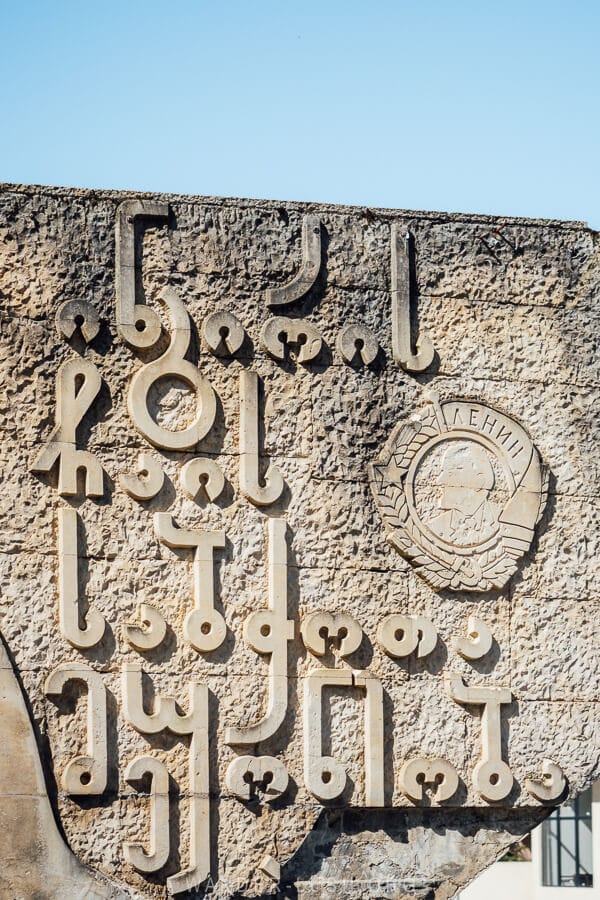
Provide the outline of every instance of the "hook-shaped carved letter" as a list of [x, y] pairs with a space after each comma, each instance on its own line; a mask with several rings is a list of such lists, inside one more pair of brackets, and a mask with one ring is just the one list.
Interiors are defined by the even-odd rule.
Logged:
[[160, 491], [164, 485], [165, 474], [159, 461], [149, 454], [143, 452], [138, 455], [137, 471], [135, 475], [125, 474], [119, 475], [119, 483], [122, 489], [130, 496], [137, 500], [146, 500], [154, 498]]
[[291, 281], [287, 285], [267, 290], [267, 302], [270, 307], [280, 307], [287, 306], [304, 297], [316, 282], [321, 266], [321, 222], [318, 216], [312, 215], [304, 215], [302, 225], [302, 264], [295, 278]]
[[105, 619], [95, 607], [89, 606], [84, 627], [80, 626], [81, 618], [79, 603], [78, 576], [78, 512], [71, 508], [60, 508], [57, 513], [58, 531], [58, 583], [59, 605], [59, 624], [61, 632], [68, 642], [78, 649], [88, 649], [96, 645], [102, 639], [105, 629]]
[[468, 660], [477, 660], [482, 658], [492, 649], [493, 639], [492, 632], [485, 622], [474, 616], [469, 616], [468, 621], [468, 632], [466, 637], [456, 636], [452, 639], [452, 647], [459, 655]]
[[263, 718], [253, 725], [246, 727], [228, 727], [225, 733], [225, 743], [237, 745], [253, 745], [273, 737], [283, 723], [287, 709], [287, 643], [294, 638], [294, 621], [287, 618], [287, 564], [286, 523], [284, 519], [268, 519], [268, 562], [269, 604], [267, 609], [259, 609], [250, 614], [244, 623], [244, 640], [257, 653], [270, 655], [269, 670], [269, 691], [267, 711]]
[[101, 497], [104, 492], [102, 467], [92, 453], [76, 449], [76, 432], [78, 426], [100, 391], [102, 380], [97, 368], [89, 361], [79, 357], [65, 361], [59, 368], [56, 378], [56, 424], [46, 444], [32, 466], [32, 471], [38, 473], [48, 473], [59, 458], [58, 492], [62, 496], [76, 496], [78, 491], [77, 482], [78, 472], [83, 469], [86, 473], [85, 484], [85, 494], [89, 497]]
[[[210, 430], [216, 417], [216, 400], [213, 388], [193, 364], [184, 358], [190, 344], [190, 318], [184, 305], [173, 290], [164, 290], [159, 298], [168, 309], [172, 320], [171, 342], [163, 355], [138, 369], [131, 382], [128, 397], [129, 413], [136, 427], [148, 441], [158, 447], [171, 450], [192, 449]], [[158, 380], [169, 377], [184, 381], [189, 387], [197, 392], [198, 398], [197, 411], [193, 422], [184, 429], [172, 431], [158, 424], [151, 415], [148, 408], [148, 396], [151, 388]]]
[[357, 687], [365, 690], [365, 805], [369, 807], [384, 806], [384, 768], [383, 693], [381, 681], [367, 672], [325, 668], [312, 671], [305, 679], [304, 711], [304, 767], [306, 788], [321, 801], [331, 801], [340, 797], [346, 787], [347, 773], [343, 766], [331, 757], [322, 756], [322, 695], [324, 687]]
[[87, 686], [87, 755], [74, 758], [66, 766], [61, 780], [64, 792], [73, 795], [97, 795], [103, 793], [107, 784], [107, 746], [106, 689], [100, 674], [82, 663], [62, 663], [55, 668], [46, 679], [44, 687], [45, 694], [50, 697], [60, 697], [68, 682], [81, 682]]
[[533, 797], [544, 803], [553, 803], [558, 801], [566, 789], [566, 778], [560, 766], [545, 757], [542, 762], [542, 779], [525, 779], [525, 788]]
[[155, 696], [154, 712], [149, 714], [143, 709], [142, 670], [138, 663], [123, 664], [122, 675], [123, 712], [126, 719], [140, 733], [156, 734], [165, 729], [177, 735], [191, 735], [189, 754], [190, 830], [190, 863], [188, 868], [168, 878], [166, 884], [172, 893], [192, 891], [210, 875], [210, 800], [208, 716], [208, 687], [204, 684], [194, 682], [189, 684], [189, 713], [180, 715], [177, 711], [177, 703], [173, 697]]
[[139, 651], [143, 652], [154, 649], [160, 645], [166, 636], [166, 622], [160, 611], [150, 604], [140, 603], [138, 607], [139, 623], [126, 623], [123, 627], [125, 637], [129, 644]]
[[240, 421], [239, 425], [240, 477], [240, 492], [255, 505], [266, 506], [275, 502], [283, 492], [284, 482], [280, 472], [275, 466], [270, 465], [264, 477], [264, 485], [259, 484], [259, 383], [257, 373], [244, 369], [240, 373]]
[[175, 528], [171, 515], [166, 512], [157, 512], [154, 516], [155, 530], [161, 541], [171, 548], [190, 548], [194, 550], [193, 574], [194, 580], [194, 608], [186, 616], [184, 624], [184, 634], [187, 641], [199, 652], [210, 652], [220, 647], [226, 636], [227, 628], [223, 616], [214, 607], [214, 573], [213, 550], [225, 548], [225, 535], [224, 531], [212, 532]]
[[507, 797], [513, 787], [513, 776], [508, 765], [502, 760], [501, 729], [501, 706], [512, 702], [511, 689], [498, 687], [467, 687], [460, 676], [450, 673], [446, 677], [448, 691], [453, 700], [461, 704], [470, 705], [483, 705], [481, 721], [481, 741], [482, 749], [481, 760], [475, 767], [473, 773], [473, 786], [487, 802], [499, 801]]
[[417, 346], [417, 352], [413, 353], [411, 343], [411, 323], [410, 319], [411, 301], [411, 277], [412, 235], [408, 231], [403, 237], [397, 226], [393, 224], [391, 232], [391, 285], [392, 307], [392, 346], [394, 359], [408, 372], [421, 372], [427, 369], [433, 361], [435, 352], [432, 342], [426, 334], [421, 334]]
[[156, 872], [167, 863], [170, 851], [169, 830], [169, 777], [167, 769], [162, 762], [154, 757], [141, 755], [133, 759], [128, 765], [124, 774], [125, 780], [133, 786], [149, 775], [151, 779], [150, 796], [150, 848], [148, 853], [140, 842], [124, 842], [123, 849], [125, 860], [139, 871], [146, 873]]
[[151, 218], [167, 218], [169, 213], [169, 204], [144, 200], [128, 200], [121, 203], [117, 209], [116, 228], [115, 282], [116, 286], [116, 307], [117, 329], [120, 337], [130, 346], [139, 349], [152, 347], [159, 339], [161, 332], [160, 318], [155, 311], [144, 305], [136, 303], [136, 278], [135, 219], [140, 217]]

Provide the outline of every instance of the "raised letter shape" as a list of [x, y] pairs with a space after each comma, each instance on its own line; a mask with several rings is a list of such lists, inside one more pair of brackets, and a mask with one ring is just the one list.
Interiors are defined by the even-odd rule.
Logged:
[[219, 497], [225, 487], [225, 479], [222, 471], [216, 462], [211, 459], [195, 458], [184, 464], [180, 471], [180, 479], [184, 494], [191, 500], [196, 500], [200, 491], [204, 490], [209, 500], [213, 502]]
[[155, 530], [161, 541], [170, 547], [192, 548], [194, 552], [193, 572], [194, 584], [194, 609], [187, 613], [184, 624], [184, 637], [199, 652], [210, 652], [220, 647], [226, 636], [226, 624], [224, 618], [214, 607], [214, 573], [213, 550], [225, 548], [225, 533], [221, 531], [217, 532], [208, 532], [175, 528], [171, 514], [164, 512], [159, 512], [154, 515]]
[[304, 767], [306, 788], [321, 801], [332, 801], [340, 797], [346, 786], [347, 774], [342, 765], [331, 757], [322, 756], [322, 693], [324, 687], [356, 687], [365, 689], [365, 805], [369, 807], [384, 806], [383, 694], [381, 681], [367, 672], [325, 668], [312, 671], [305, 679], [304, 704]]
[[166, 636], [166, 622], [160, 611], [150, 604], [139, 603], [138, 610], [139, 623], [128, 623], [123, 626], [125, 637], [129, 644], [139, 651], [143, 652], [154, 649], [160, 645]]
[[473, 773], [473, 785], [483, 798], [489, 802], [502, 800], [507, 797], [513, 787], [513, 777], [509, 767], [501, 758], [501, 705], [511, 703], [512, 695], [510, 689], [498, 687], [467, 687], [460, 676], [450, 673], [445, 677], [449, 694], [458, 703], [468, 705], [482, 705], [481, 732], [482, 753], [480, 762], [475, 766]]
[[435, 798], [439, 803], [451, 798], [458, 788], [459, 781], [457, 772], [453, 765], [441, 758], [423, 759], [419, 758], [406, 761], [400, 770], [399, 781], [401, 790], [412, 800], [421, 801], [424, 795], [425, 786], [430, 785]]
[[324, 656], [327, 651], [327, 644], [333, 641], [339, 641], [339, 657], [347, 657], [358, 649], [362, 641], [362, 630], [356, 621], [346, 613], [334, 613], [318, 611], [308, 615], [301, 624], [301, 634], [305, 645], [315, 656]]
[[452, 646], [455, 651], [466, 660], [477, 660], [483, 658], [491, 649], [493, 642], [493, 638], [492, 633], [488, 626], [480, 619], [474, 616], [469, 616], [468, 623], [468, 633], [467, 637], [454, 637], [452, 640]]
[[374, 362], [379, 352], [379, 343], [370, 329], [363, 325], [357, 324], [351, 324], [346, 326], [340, 331], [336, 340], [337, 351], [345, 362], [351, 366], [358, 358], [363, 364], [368, 366]]
[[161, 332], [161, 324], [158, 315], [151, 309], [144, 305], [136, 304], [136, 280], [135, 221], [136, 217], [154, 218], [167, 218], [169, 211], [168, 204], [144, 200], [128, 200], [121, 203], [117, 209], [116, 230], [116, 269], [115, 273], [117, 329], [120, 337], [132, 347], [139, 349], [152, 347], [159, 339]]
[[427, 618], [420, 616], [408, 616], [396, 614], [392, 614], [383, 619], [378, 628], [377, 638], [386, 653], [393, 658], [400, 658], [408, 656], [417, 650], [417, 657], [422, 658], [433, 652], [437, 644], [437, 632], [432, 622]]
[[105, 792], [107, 781], [107, 740], [106, 691], [101, 675], [83, 663], [62, 663], [55, 668], [45, 681], [44, 690], [49, 697], [57, 697], [61, 695], [67, 683], [75, 681], [85, 684], [87, 688], [87, 755], [74, 758], [66, 765], [62, 778], [62, 785], [64, 792], [73, 795], [96, 795]]
[[421, 334], [417, 347], [417, 352], [413, 353], [411, 346], [411, 324], [410, 320], [411, 296], [411, 285], [410, 266], [412, 250], [412, 235], [408, 232], [402, 237], [397, 226], [393, 224], [391, 234], [391, 274], [392, 316], [392, 347], [394, 359], [408, 372], [422, 372], [430, 366], [434, 358], [434, 347], [429, 337], [425, 334]]
[[268, 305], [272, 307], [281, 307], [289, 305], [305, 296], [317, 280], [321, 265], [321, 223], [319, 217], [314, 215], [305, 215], [302, 221], [302, 265], [295, 278], [285, 286], [270, 289], [266, 292]]
[[59, 468], [58, 491], [61, 496], [77, 496], [77, 475], [80, 470], [86, 470], [85, 493], [87, 497], [101, 497], [104, 493], [102, 468], [97, 459], [89, 452], [76, 449], [76, 430], [101, 388], [101, 378], [97, 368], [89, 361], [79, 357], [65, 361], [59, 368], [56, 380], [56, 425], [50, 436], [49, 440], [36, 459], [31, 471], [38, 473], [48, 473], [60, 458]]
[[218, 311], [209, 315], [204, 321], [202, 330], [204, 341], [210, 352], [218, 356], [234, 356], [242, 346], [245, 335], [244, 329], [241, 323], [232, 313], [225, 311]]
[[[167, 306], [172, 320], [172, 332], [169, 347], [162, 356], [138, 369], [132, 379], [128, 396], [128, 407], [130, 415], [137, 429], [149, 442], [158, 447], [171, 450], [181, 450], [192, 449], [210, 430], [214, 422], [216, 413], [216, 400], [213, 388], [193, 364], [184, 358], [190, 343], [190, 320], [184, 305], [173, 290], [164, 290], [159, 299]], [[148, 407], [148, 393], [158, 380], [171, 377], [181, 380], [198, 393], [198, 406], [193, 422], [181, 430], [170, 430], [158, 424], [151, 416]]]
[[305, 320], [282, 317], [273, 317], [266, 321], [261, 331], [261, 344], [268, 354], [277, 361], [283, 361], [286, 356], [287, 345], [294, 344], [298, 346], [297, 360], [301, 363], [307, 363], [315, 360], [321, 351], [323, 343], [322, 337], [314, 326]]
[[161, 761], [151, 756], [138, 756], [129, 763], [124, 774], [125, 780], [133, 786], [138, 783], [147, 775], [151, 776], [150, 799], [150, 848], [148, 853], [140, 842], [124, 842], [123, 847], [124, 856], [127, 862], [139, 871], [147, 873], [155, 872], [162, 868], [168, 861], [170, 849], [169, 832], [169, 777], [167, 769]]
[[140, 453], [138, 457], [137, 471], [135, 475], [119, 474], [119, 483], [122, 489], [130, 496], [137, 500], [146, 500], [154, 498], [163, 487], [165, 475], [160, 462], [148, 453]]
[[525, 788], [533, 797], [544, 803], [552, 803], [557, 802], [564, 792], [566, 788], [566, 778], [560, 766], [545, 757], [542, 762], [542, 777], [540, 780], [534, 779], [525, 779]]
[[80, 328], [81, 334], [87, 345], [99, 333], [100, 323], [97, 311], [89, 302], [82, 300], [71, 300], [61, 303], [56, 315], [56, 326], [59, 334], [68, 340], [72, 337], [76, 329]]
[[282, 519], [268, 519], [268, 577], [269, 605], [267, 609], [259, 609], [249, 615], [244, 624], [244, 640], [257, 653], [270, 655], [269, 670], [269, 694], [267, 712], [261, 720], [252, 726], [226, 728], [225, 743], [236, 745], [253, 745], [274, 736], [284, 721], [287, 709], [287, 642], [294, 638], [294, 621], [287, 618], [287, 565], [286, 522]]
[[286, 767], [279, 759], [269, 756], [241, 756], [231, 761], [226, 774], [226, 784], [230, 791], [245, 801], [255, 799], [257, 792], [264, 795], [266, 802], [273, 802], [285, 792], [288, 786], [289, 778]]
[[208, 716], [208, 687], [203, 683], [189, 683], [189, 713], [178, 715], [176, 701], [173, 697], [155, 696], [153, 714], [146, 713], [143, 706], [142, 675], [141, 665], [135, 663], [123, 664], [122, 678], [123, 713], [127, 721], [139, 732], [154, 734], [166, 729], [177, 735], [191, 735], [189, 758], [190, 826], [190, 863], [188, 868], [167, 879], [167, 886], [172, 893], [191, 891], [203, 882], [210, 874], [210, 804]]
[[105, 629], [105, 619], [97, 609], [90, 605], [87, 612], [86, 621], [82, 629], [79, 602], [78, 579], [78, 538], [77, 534], [78, 516], [76, 510], [69, 508], [60, 508], [57, 512], [58, 534], [58, 582], [59, 604], [59, 623], [61, 632], [68, 642], [78, 649], [88, 649], [94, 646], [102, 639]]
[[259, 385], [257, 372], [242, 370], [240, 374], [240, 430], [239, 439], [240, 461], [240, 489], [243, 495], [257, 506], [264, 506], [272, 504], [282, 495], [284, 482], [280, 472], [275, 466], [270, 465], [264, 477], [264, 485], [259, 484]]

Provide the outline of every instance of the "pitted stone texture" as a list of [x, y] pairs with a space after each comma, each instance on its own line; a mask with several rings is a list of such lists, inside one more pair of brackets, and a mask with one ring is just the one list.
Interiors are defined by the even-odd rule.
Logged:
[[[547, 813], [524, 787], [548, 756], [563, 768], [573, 795], [597, 778], [600, 732], [597, 616], [599, 564], [597, 362], [600, 279], [598, 236], [581, 225], [185, 197], [157, 198], [171, 206], [169, 218], [136, 225], [141, 280], [138, 299], [160, 315], [164, 332], [154, 348], [134, 352], [116, 336], [114, 218], [124, 194], [7, 187], [0, 193], [0, 400], [2, 481], [0, 547], [1, 626], [29, 700], [66, 839], [81, 863], [113, 879], [124, 897], [165, 898], [165, 880], [187, 865], [190, 851], [189, 736], [139, 734], [122, 714], [122, 665], [141, 663], [148, 712], [156, 694], [174, 697], [185, 712], [191, 680], [209, 686], [212, 875], [222, 896], [268, 896], [275, 886], [262, 864], [269, 855], [282, 864], [282, 882], [303, 897], [449, 897]], [[368, 469], [398, 422], [420, 412], [431, 387], [443, 398], [464, 398], [492, 405], [523, 424], [549, 470], [549, 500], [531, 548], [505, 590], [483, 594], [432, 592], [388, 541], [368, 483]], [[217, 392], [215, 425], [194, 451], [161, 451], [146, 442], [128, 415], [127, 399], [133, 374], [169, 348], [170, 321], [157, 296], [166, 286], [176, 291], [190, 317], [190, 360]], [[383, 684], [385, 810], [365, 810], [365, 692], [356, 686], [325, 689], [322, 749], [347, 769], [347, 787], [327, 811], [305, 787], [303, 757], [305, 678], [320, 667], [366, 670]], [[266, 522], [273, 516], [287, 521], [287, 605], [295, 636], [287, 644], [287, 715], [276, 734], [257, 748], [229, 747], [224, 740], [227, 727], [251, 725], [266, 713], [269, 695], [269, 657], [253, 651], [243, 631], [249, 615], [270, 605]], [[55, 473], [34, 475], [30, 469], [55, 426], [57, 369], [80, 354], [96, 366], [103, 380], [101, 391], [77, 431], [77, 447], [92, 452], [104, 468], [103, 498], [59, 498]], [[58, 703], [42, 693], [47, 675], [61, 662], [84, 663], [100, 673], [107, 690], [107, 791], [98, 798], [65, 796], [60, 787], [64, 766], [86, 748], [86, 696], [78, 687]], [[306, 319], [324, 340], [319, 357], [303, 366], [293, 356], [277, 363], [260, 346], [261, 331], [276, 311], [268, 308], [266, 291], [291, 281], [300, 268], [302, 221], [310, 213], [322, 221], [322, 266], [313, 288], [282, 314]], [[218, 650], [200, 655], [185, 641], [184, 622], [194, 603], [193, 551], [161, 543], [153, 524], [155, 513], [167, 512], [181, 528], [226, 532], [226, 546], [214, 554], [214, 603], [228, 627]], [[392, 361], [390, 235], [392, 224], [414, 234], [418, 330], [431, 336], [438, 356], [429, 370], [412, 377]], [[482, 707], [452, 701], [443, 678], [449, 674], [461, 675], [467, 686], [510, 688], [514, 700], [502, 708], [502, 753], [515, 779], [509, 796], [491, 807], [474, 789], [472, 775], [482, 750]], [[139, 874], [123, 860], [123, 841], [149, 841], [148, 794], [124, 782], [125, 767], [137, 756], [149, 753], [165, 764], [171, 777], [170, 860], [156, 876]], [[81, 616], [92, 606], [107, 619], [107, 631], [99, 645], [79, 652], [61, 637], [58, 622], [57, 512], [68, 505], [79, 512], [78, 586]], [[280, 499], [259, 509], [240, 492], [240, 373], [249, 369], [259, 374], [259, 474], [276, 465], [286, 483]], [[245, 752], [276, 756], [286, 765], [291, 786], [275, 803], [244, 803], [228, 791], [225, 775], [233, 759]], [[399, 772], [406, 759], [443, 757], [457, 769], [457, 794], [439, 808], [431, 794], [421, 807], [400, 790]], [[343, 660], [334, 641], [319, 658], [302, 642], [301, 624], [320, 610], [350, 615], [362, 631], [361, 646]], [[426, 618], [438, 636], [431, 652], [392, 658], [377, 638], [382, 620], [391, 615]], [[168, 378], [149, 391], [150, 411], [165, 428], [182, 429], [194, 415], [195, 397], [177, 378]], [[207, 316], [222, 309], [236, 315], [247, 335], [234, 360], [207, 352], [200, 337]], [[66, 343], [55, 327], [60, 304], [84, 299], [97, 309], [102, 327], [87, 347], [77, 333]], [[126, 640], [122, 625], [135, 620], [140, 602], [159, 608], [168, 626], [158, 648], [139, 654]], [[121, 489], [118, 476], [132, 472], [142, 451], [159, 459], [166, 479], [155, 497], [138, 501]], [[349, 323], [368, 327], [381, 346], [372, 366], [349, 366], [335, 348], [339, 334]], [[198, 456], [211, 460], [224, 474], [223, 492], [213, 501], [184, 492], [181, 468]], [[480, 618], [493, 633], [492, 647], [481, 659], [467, 660], [452, 648], [455, 636], [466, 636], [469, 616]]]

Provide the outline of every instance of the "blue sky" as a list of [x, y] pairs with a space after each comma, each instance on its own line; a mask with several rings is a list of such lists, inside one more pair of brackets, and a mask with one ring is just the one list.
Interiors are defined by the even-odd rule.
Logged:
[[2, 0], [0, 58], [0, 181], [330, 202], [363, 205], [581, 219], [600, 229], [600, 3], [596, 0], [474, 2], [459, 0], [276, 2], [269, 0], [204, 0], [72, 2], [68, 0]]

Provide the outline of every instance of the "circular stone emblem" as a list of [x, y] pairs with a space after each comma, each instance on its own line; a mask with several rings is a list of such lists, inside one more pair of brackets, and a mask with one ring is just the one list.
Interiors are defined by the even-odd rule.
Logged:
[[388, 539], [413, 565], [421, 576], [435, 589], [481, 591], [503, 587], [517, 568], [518, 561], [529, 548], [547, 497], [547, 478], [538, 453], [523, 427], [504, 414], [482, 403], [459, 400], [441, 401], [431, 392], [429, 405], [418, 419], [400, 423], [394, 430], [380, 458], [370, 466], [370, 482], [376, 501], [390, 534]]

